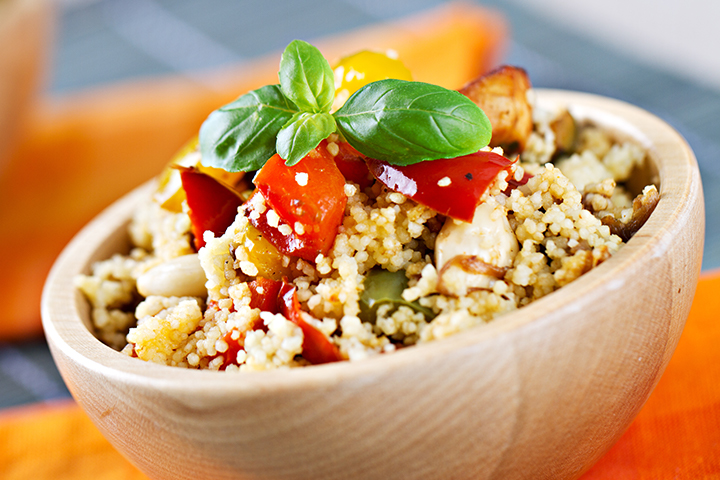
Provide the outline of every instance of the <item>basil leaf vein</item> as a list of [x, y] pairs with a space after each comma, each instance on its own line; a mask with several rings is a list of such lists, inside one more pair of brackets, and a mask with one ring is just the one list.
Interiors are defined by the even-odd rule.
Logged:
[[276, 138], [278, 133], [299, 109], [283, 95], [279, 85], [267, 85], [244, 95], [210, 114], [200, 128], [199, 137], [203, 165], [224, 169], [229, 172], [258, 170], [276, 151]]

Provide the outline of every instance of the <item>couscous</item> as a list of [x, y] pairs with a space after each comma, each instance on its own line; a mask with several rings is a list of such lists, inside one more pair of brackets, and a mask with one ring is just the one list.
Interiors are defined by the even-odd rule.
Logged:
[[[356, 150], [348, 141], [352, 132], [334, 129], [292, 165], [276, 154], [259, 167], [236, 172], [206, 167], [203, 141], [190, 143], [161, 177], [155, 194], [136, 212], [129, 227], [133, 250], [94, 264], [90, 274], [77, 277], [77, 285], [92, 303], [92, 316], [98, 339], [126, 354], [145, 360], [179, 367], [232, 371], [256, 371], [364, 358], [439, 339], [483, 325], [557, 290], [609, 258], [639, 229], [660, 198], [656, 186], [648, 185], [634, 198], [622, 185], [646, 160], [645, 150], [630, 142], [619, 142], [601, 128], [576, 121], [567, 111], [548, 112], [534, 107], [529, 81], [523, 70], [504, 66], [459, 91], [485, 112], [493, 128], [488, 147], [447, 160], [418, 161], [408, 165], [380, 160]], [[340, 78], [325, 111], [336, 110], [351, 96]], [[478, 177], [488, 174], [484, 185]]]

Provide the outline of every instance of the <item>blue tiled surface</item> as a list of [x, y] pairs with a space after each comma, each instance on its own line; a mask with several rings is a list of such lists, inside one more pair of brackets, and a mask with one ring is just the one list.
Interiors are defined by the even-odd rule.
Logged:
[[[189, 0], [100, 0], [71, 3], [61, 13], [50, 90], [59, 95], [89, 87], [141, 76], [187, 73], [225, 64], [235, 64], [282, 48], [293, 38], [311, 39], [344, 31], [374, 22], [398, 17], [444, 3], [438, 0]], [[513, 40], [505, 62], [526, 67], [535, 86], [587, 91], [615, 97], [640, 106], [665, 119], [685, 136], [696, 153], [701, 169], [706, 200], [707, 226], [704, 269], [720, 267], [720, 192], [716, 164], [720, 156], [720, 92], [709, 90], [642, 64], [604, 48], [539, 18], [511, 3], [490, 0], [482, 3], [502, 11], [510, 23]], [[42, 341], [0, 346], [0, 408], [69, 396]]]

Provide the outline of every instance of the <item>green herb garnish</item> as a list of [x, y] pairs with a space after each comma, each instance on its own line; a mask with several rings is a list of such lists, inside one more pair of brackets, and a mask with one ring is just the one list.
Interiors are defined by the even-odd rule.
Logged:
[[368, 84], [353, 94], [337, 112], [330, 114], [335, 92], [333, 72], [329, 64], [316, 47], [296, 39], [288, 45], [281, 58], [279, 74], [280, 84], [267, 86], [250, 92], [212, 113], [200, 128], [200, 146], [204, 165], [222, 168], [228, 171], [249, 171], [259, 169], [276, 152], [290, 165], [296, 164], [324, 139], [337, 130], [354, 148], [365, 155], [397, 165], [404, 165], [441, 158], [449, 158], [474, 153], [488, 144], [491, 136], [491, 125], [486, 115], [476, 104], [462, 94], [435, 85], [397, 80], [384, 80]]
[[460, 93], [431, 84], [389, 79], [370, 83], [356, 92], [334, 115], [340, 131], [347, 141], [359, 151], [369, 157], [383, 160], [396, 165], [407, 165], [426, 160], [455, 157], [475, 152], [489, 144], [491, 136], [491, 128], [488, 118], [476, 104]]
[[224, 169], [229, 172], [242, 171], [250, 171], [260, 169], [269, 158], [276, 153], [276, 140], [279, 130], [298, 113], [298, 108], [284, 96], [278, 85], [269, 85], [243, 95], [233, 102], [211, 113], [202, 125], [199, 134], [203, 165]]

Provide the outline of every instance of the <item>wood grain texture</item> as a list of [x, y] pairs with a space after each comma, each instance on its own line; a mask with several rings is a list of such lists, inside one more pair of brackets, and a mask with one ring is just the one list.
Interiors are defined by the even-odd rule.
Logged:
[[125, 197], [89, 224], [62, 253], [47, 280], [42, 303], [43, 326], [55, 360], [71, 392], [111, 444], [153, 479], [307, 478], [410, 479], [428, 478], [521, 479], [576, 479], [605, 453], [627, 428], [654, 388], [672, 355], [689, 312], [700, 268], [704, 228], [703, 198], [697, 164], [687, 144], [671, 127], [652, 115], [625, 103], [586, 94], [539, 90], [540, 103], [569, 106], [577, 116], [591, 119], [647, 146], [651, 163], [659, 178], [661, 199], [649, 221], [614, 257], [561, 290], [493, 322], [447, 339], [354, 363], [322, 365], [296, 370], [240, 375], [159, 366], [124, 356], [99, 343], [87, 329], [89, 307], [72, 285], [72, 276], [88, 270], [89, 264], [122, 248], [126, 241], [125, 226], [132, 209], [148, 192], [149, 184]]

